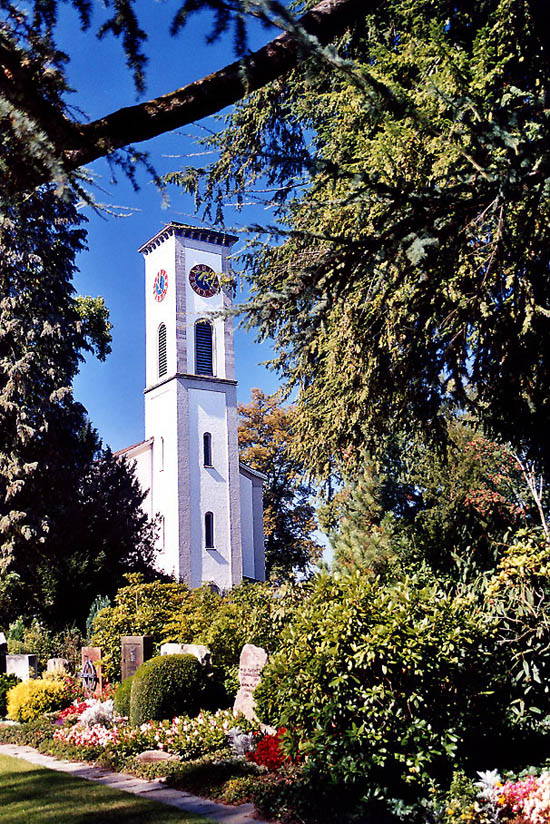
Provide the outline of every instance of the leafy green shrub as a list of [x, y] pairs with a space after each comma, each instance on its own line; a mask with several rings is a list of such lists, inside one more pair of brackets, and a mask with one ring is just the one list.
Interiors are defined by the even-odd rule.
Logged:
[[138, 573], [126, 575], [129, 584], [118, 591], [113, 606], [102, 609], [93, 619], [92, 645], [99, 646], [102, 651], [102, 670], [111, 681], [120, 680], [121, 666], [121, 635], [150, 635], [153, 639], [154, 648], [158, 651], [159, 644], [164, 640], [163, 627], [177, 610], [190, 600], [191, 594], [186, 584], [153, 582], [146, 584]]
[[114, 708], [118, 715], [125, 717], [130, 717], [130, 704], [133, 676], [130, 677], [125, 679], [116, 689], [114, 697]]
[[7, 703], [6, 698], [8, 690], [15, 686], [19, 680], [15, 675], [8, 675], [0, 674], [0, 718], [6, 715]]
[[153, 658], [141, 665], [135, 673], [131, 687], [130, 720], [132, 724], [139, 725], [147, 721], [170, 719], [178, 715], [184, 714], [192, 716], [197, 714], [206, 695], [207, 686], [205, 672], [195, 655], [167, 655]]
[[258, 791], [258, 785], [261, 780], [258, 776], [239, 776], [228, 780], [224, 783], [221, 799], [224, 803], [229, 804], [239, 805], [250, 801], [253, 796], [254, 791]]
[[311, 775], [295, 767], [284, 767], [280, 772], [263, 775], [247, 786], [256, 812], [263, 818], [280, 821], [284, 824], [295, 824], [296, 820], [304, 824], [342, 824], [354, 821], [369, 824], [390, 824], [382, 809], [377, 810], [373, 817], [363, 818], [360, 803], [356, 804], [354, 812], [349, 815], [345, 805], [350, 806], [349, 799], [344, 798], [338, 786], [330, 783], [319, 783], [313, 780]]
[[414, 818], [435, 780], [449, 781], [454, 766], [475, 757], [478, 763], [493, 763], [505, 740], [514, 745], [505, 713], [509, 695], [504, 654], [496, 642], [497, 619], [486, 612], [481, 598], [471, 589], [455, 594], [434, 580], [429, 586], [414, 578], [383, 588], [376, 579], [356, 575], [319, 576], [310, 599], [297, 614], [291, 626], [283, 634], [282, 649], [268, 661], [256, 693], [258, 714], [263, 722], [287, 727], [291, 751], [307, 757], [304, 772], [345, 788], [348, 796], [384, 797], [390, 807]]
[[120, 637], [124, 635], [144, 634], [152, 636], [155, 650], [164, 642], [205, 644], [212, 651], [212, 661], [218, 682], [225, 683], [229, 693], [235, 692], [238, 685], [235, 677], [242, 647], [245, 643], [253, 643], [264, 647], [270, 652], [274, 652], [279, 643], [281, 631], [307, 593], [306, 585], [275, 587], [269, 584], [244, 584], [223, 595], [214, 592], [207, 586], [191, 591], [183, 584], [154, 582], [145, 584], [138, 574], [127, 575], [129, 585], [120, 589], [116, 596], [114, 605], [103, 609], [94, 617], [92, 643], [102, 649], [103, 670], [112, 681], [120, 679], [121, 652]]
[[19, 721], [31, 721], [47, 713], [62, 709], [70, 703], [71, 697], [70, 690], [64, 678], [49, 678], [33, 679], [15, 685], [7, 692], [7, 714], [9, 719]]

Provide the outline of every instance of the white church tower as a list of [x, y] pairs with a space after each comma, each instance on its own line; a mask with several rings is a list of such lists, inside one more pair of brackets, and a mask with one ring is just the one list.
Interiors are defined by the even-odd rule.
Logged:
[[209, 581], [226, 590], [244, 579], [265, 580], [262, 491], [264, 476], [239, 462], [237, 434], [237, 409], [232, 320], [215, 314], [233, 304], [228, 255], [236, 238], [225, 233], [172, 222], [139, 248], [145, 259], [146, 341], [145, 441], [118, 453], [136, 463], [136, 473], [144, 490], [149, 490], [143, 505], [150, 517], [160, 516], [158, 567], [194, 588]]

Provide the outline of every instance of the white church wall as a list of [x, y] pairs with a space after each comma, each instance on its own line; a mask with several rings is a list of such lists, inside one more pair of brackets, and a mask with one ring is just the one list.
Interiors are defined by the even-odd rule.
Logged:
[[149, 518], [153, 518], [152, 497], [151, 491], [152, 485], [152, 443], [146, 442], [138, 445], [123, 456], [132, 468], [142, 490], [146, 491], [146, 495], [142, 503], [142, 508]]
[[178, 444], [177, 385], [173, 382], [167, 382], [147, 392], [145, 429], [146, 437], [154, 439], [152, 464], [152, 495], [151, 506], [153, 515], [160, 514], [161, 520], [156, 546], [159, 551], [156, 564], [170, 574], [180, 575], [179, 542]]
[[[200, 586], [203, 582], [214, 581], [222, 588], [229, 588], [231, 584], [230, 511], [228, 493], [229, 464], [228, 455], [226, 412], [226, 400], [224, 392], [201, 389], [188, 389], [189, 405], [189, 455], [190, 465], [197, 468], [190, 476], [191, 545], [194, 549], [192, 561], [192, 586]], [[204, 517], [207, 511], [214, 514], [214, 549], [205, 549]], [[203, 459], [203, 436], [205, 432], [211, 433], [212, 455], [212, 467], [205, 467]]]
[[243, 566], [243, 576], [255, 579], [254, 538], [253, 502], [252, 493], [252, 481], [241, 472], [240, 477], [241, 519], [242, 552]]

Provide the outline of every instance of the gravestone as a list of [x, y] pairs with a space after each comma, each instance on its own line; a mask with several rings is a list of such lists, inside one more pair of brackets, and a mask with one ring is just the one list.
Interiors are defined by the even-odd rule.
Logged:
[[234, 714], [242, 713], [246, 718], [252, 721], [257, 720], [255, 712], [255, 703], [253, 694], [260, 680], [261, 672], [267, 661], [267, 653], [263, 648], [250, 644], [246, 644], [241, 651], [239, 666], [239, 689], [235, 699], [233, 710]]
[[153, 642], [151, 636], [123, 636], [121, 639], [121, 675], [123, 680], [134, 675], [138, 667], [147, 660], [152, 657], [152, 650]]
[[56, 673], [68, 673], [69, 664], [68, 660], [63, 658], [52, 658], [47, 660], [47, 672]]
[[160, 646], [160, 655], [181, 654], [190, 654], [195, 656], [203, 666], [209, 669], [211, 666], [211, 652], [208, 646], [196, 644], [188, 644], [166, 643]]
[[27, 681], [38, 676], [38, 660], [36, 654], [25, 654], [9, 655], [6, 655], [6, 674], [13, 674], [23, 681]]
[[95, 647], [82, 647], [81, 651], [82, 659], [82, 669], [77, 675], [80, 679], [84, 689], [87, 694], [97, 697], [101, 694], [103, 687], [100, 659], [101, 661], [101, 648]]
[[6, 669], [7, 641], [4, 632], [0, 632], [0, 674], [5, 673]]

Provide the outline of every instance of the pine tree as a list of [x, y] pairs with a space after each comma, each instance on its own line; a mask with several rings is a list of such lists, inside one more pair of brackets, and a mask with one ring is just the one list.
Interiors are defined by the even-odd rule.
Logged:
[[381, 501], [381, 484], [374, 474], [372, 466], [367, 463], [359, 479], [348, 494], [348, 499], [344, 505], [338, 531], [333, 539], [335, 571], [357, 571], [373, 575], [383, 574], [389, 572], [390, 562], [395, 556], [391, 541], [391, 519], [385, 511]]

